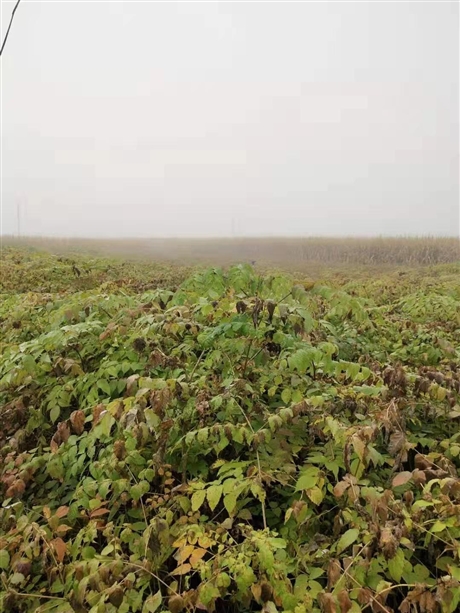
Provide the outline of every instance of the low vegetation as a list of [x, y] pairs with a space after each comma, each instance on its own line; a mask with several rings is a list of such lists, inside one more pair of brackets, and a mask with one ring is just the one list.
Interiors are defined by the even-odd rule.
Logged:
[[45, 255], [6, 249], [2, 261], [2, 299], [0, 303], [0, 492], [0, 610], [19, 612], [179, 612], [183, 611], [293, 613], [453, 613], [460, 608], [460, 405], [460, 292], [458, 264], [350, 278], [339, 275], [314, 282], [299, 275], [261, 273], [247, 265], [191, 270], [91, 258]]

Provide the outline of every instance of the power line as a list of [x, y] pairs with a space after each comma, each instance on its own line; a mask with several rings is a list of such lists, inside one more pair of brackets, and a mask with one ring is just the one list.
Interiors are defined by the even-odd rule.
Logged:
[[5, 47], [9, 34], [15, 14], [18, 7], [21, 1], [22, 0], [17, 0], [12, 12], [8, 28], [5, 35], [0, 51], [0, 56], [1, 56]]

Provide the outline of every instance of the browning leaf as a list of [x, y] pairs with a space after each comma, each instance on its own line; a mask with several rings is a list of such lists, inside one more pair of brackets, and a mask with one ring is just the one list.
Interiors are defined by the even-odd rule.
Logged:
[[70, 421], [73, 431], [78, 435], [82, 434], [84, 430], [85, 416], [82, 410], [77, 410], [72, 412], [70, 416]]
[[405, 484], [412, 479], [412, 473], [408, 471], [404, 471], [399, 473], [394, 477], [392, 481], [392, 485], [393, 487], [397, 487], [401, 486]]
[[341, 613], [348, 613], [352, 607], [353, 605], [347, 590], [343, 589], [339, 593], [337, 597], [339, 604]]
[[65, 556], [67, 549], [66, 543], [59, 537], [52, 540], [51, 543], [56, 553], [56, 555], [58, 562], [62, 563], [63, 560]]
[[328, 580], [327, 587], [328, 590], [332, 590], [335, 586], [339, 580], [342, 574], [342, 570], [341, 565], [339, 560], [332, 558], [329, 563], [327, 573]]

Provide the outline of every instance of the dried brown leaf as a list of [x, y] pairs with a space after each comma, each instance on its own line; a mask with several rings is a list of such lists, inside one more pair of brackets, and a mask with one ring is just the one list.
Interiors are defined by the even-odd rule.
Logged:
[[66, 543], [59, 537], [52, 540], [51, 543], [56, 553], [57, 560], [61, 563], [63, 560], [65, 556], [67, 549]]
[[54, 515], [59, 518], [61, 518], [65, 517], [68, 513], [69, 511], [69, 507], [67, 506], [60, 506], [56, 511]]
[[77, 410], [72, 412], [70, 416], [70, 420], [73, 431], [78, 435], [82, 434], [84, 430], [85, 416], [83, 410]]
[[337, 606], [334, 598], [332, 594], [328, 593], [322, 593], [318, 595], [318, 599], [320, 603], [323, 613], [338, 613]]
[[350, 486], [350, 484], [345, 481], [340, 481], [334, 486], [333, 493], [336, 498], [340, 498]]
[[329, 590], [332, 590], [335, 586], [340, 578], [342, 573], [341, 565], [339, 560], [333, 558], [330, 560], [327, 571], [328, 581], [327, 585]]
[[23, 480], [21, 479], [17, 479], [13, 481], [13, 482], [7, 490], [6, 493], [6, 498], [20, 497], [24, 493], [26, 486]]
[[57, 432], [59, 435], [61, 439], [61, 443], [66, 443], [70, 436], [70, 429], [67, 423], [68, 422], [60, 422], [57, 427]]
[[394, 487], [398, 487], [403, 485], [410, 481], [412, 478], [412, 472], [406, 471], [404, 471], [399, 473], [393, 478], [392, 482], [392, 486]]
[[184, 610], [185, 606], [185, 601], [183, 597], [178, 594], [174, 594], [176, 595], [171, 596], [168, 601], [168, 610], [172, 613], [179, 613]]
[[343, 589], [339, 593], [337, 597], [339, 603], [340, 609], [340, 613], [348, 613], [352, 607], [353, 606], [347, 590]]
[[110, 512], [109, 509], [103, 508], [100, 508], [96, 509], [90, 513], [90, 518], [92, 519], [96, 517], [100, 517]]
[[392, 457], [396, 457], [400, 452], [403, 448], [406, 442], [406, 437], [404, 433], [400, 431], [396, 431], [391, 434], [388, 446], [388, 452]]

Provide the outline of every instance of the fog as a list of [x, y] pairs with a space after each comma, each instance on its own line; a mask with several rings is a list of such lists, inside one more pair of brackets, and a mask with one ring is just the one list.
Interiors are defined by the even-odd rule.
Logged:
[[[296, 3], [103, 2], [22, 0], [1, 61], [2, 136], [2, 234], [18, 233], [18, 209], [22, 235], [109, 237], [299, 235], [459, 235], [459, 7], [457, 2], [348, 2]], [[14, 3], [1, 1], [2, 31], [4, 35]]]

